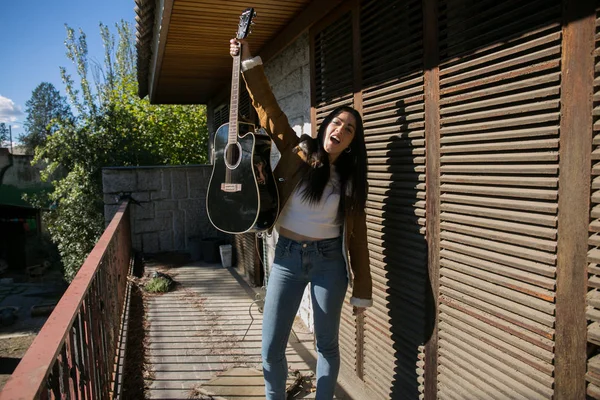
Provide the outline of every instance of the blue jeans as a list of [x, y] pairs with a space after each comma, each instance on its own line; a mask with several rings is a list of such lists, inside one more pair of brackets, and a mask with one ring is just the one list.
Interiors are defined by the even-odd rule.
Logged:
[[301, 301], [306, 286], [310, 281], [316, 343], [318, 355], [316, 376], [317, 380], [316, 400], [329, 400], [333, 397], [340, 366], [338, 335], [341, 312], [348, 282], [341, 238], [329, 239], [310, 242], [299, 242], [280, 236], [276, 247], [275, 256], [268, 283], [264, 309], [262, 335], [262, 360], [267, 400], [284, 400], [286, 396], [287, 363], [285, 351], [293, 322]]

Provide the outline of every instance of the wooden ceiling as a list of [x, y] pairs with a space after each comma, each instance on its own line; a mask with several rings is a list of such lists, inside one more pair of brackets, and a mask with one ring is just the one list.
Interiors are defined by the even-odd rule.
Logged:
[[[232, 0], [164, 0], [164, 9], [155, 9], [160, 15], [162, 28], [159, 37], [158, 32], [146, 33], [147, 43], [140, 43], [140, 33], [147, 32], [154, 23], [154, 18], [148, 17], [148, 10], [153, 4], [153, 0], [135, 0], [138, 4], [138, 77], [141, 97], [146, 94], [143, 87], [144, 82], [152, 103], [205, 104], [231, 81], [232, 59], [229, 54], [229, 40], [236, 35], [241, 12], [250, 5], [255, 8], [257, 15], [252, 33], [248, 39], [254, 53], [268, 59], [273, 56], [341, 1], [319, 0], [288, 0], [284, 1], [266, 0], [255, 0], [251, 2]], [[146, 46], [149, 54], [152, 48], [157, 54], [148, 56], [145, 60], [140, 57], [140, 47]]]

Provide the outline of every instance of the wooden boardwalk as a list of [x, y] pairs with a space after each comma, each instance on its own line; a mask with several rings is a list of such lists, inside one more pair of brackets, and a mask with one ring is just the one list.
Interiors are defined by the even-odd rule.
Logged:
[[[201, 399], [210, 398], [209, 394], [216, 394], [214, 398], [237, 399], [264, 399], [264, 389], [261, 370], [260, 353], [262, 316], [255, 305], [251, 307], [254, 321], [250, 328], [251, 319], [249, 309], [254, 299], [254, 291], [232, 270], [216, 265], [195, 263], [166, 270], [158, 264], [147, 265], [146, 273], [158, 270], [168, 273], [179, 284], [174, 291], [160, 295], [146, 296], [145, 303], [148, 347], [146, 351], [147, 364], [151, 378], [146, 394], [148, 399]], [[291, 370], [298, 370], [305, 376], [309, 376], [314, 369], [316, 362], [312, 336], [300, 322], [295, 325], [294, 331], [287, 348], [287, 359]], [[304, 390], [293, 398], [314, 398], [314, 392], [309, 389], [314, 380], [305, 379]]]

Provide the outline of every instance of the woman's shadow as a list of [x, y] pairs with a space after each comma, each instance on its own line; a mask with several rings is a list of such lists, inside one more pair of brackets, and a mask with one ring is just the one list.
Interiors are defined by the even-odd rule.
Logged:
[[[395, 106], [395, 120], [393, 124], [397, 133], [387, 141], [384, 153], [385, 164], [370, 164], [370, 170], [376, 165], [383, 175], [381, 181], [370, 179], [370, 193], [376, 192], [379, 201], [369, 201], [373, 208], [367, 211], [369, 219], [380, 223], [370, 225], [372, 232], [370, 236], [374, 295], [382, 297], [385, 310], [376, 305], [367, 317], [365, 329], [365, 375], [377, 375], [377, 371], [369, 365], [378, 358], [384, 376], [389, 376], [384, 370], [393, 367], [391, 386], [386, 388], [390, 380], [381, 380], [381, 393], [389, 390], [390, 398], [418, 398], [423, 391], [424, 377], [424, 349], [435, 328], [436, 303], [432, 290], [428, 270], [428, 246], [426, 237], [425, 148], [425, 137], [417, 132], [424, 131], [423, 123], [411, 118], [412, 103], [405, 104], [404, 100], [398, 100]], [[391, 344], [389, 348], [382, 348], [376, 342]]]

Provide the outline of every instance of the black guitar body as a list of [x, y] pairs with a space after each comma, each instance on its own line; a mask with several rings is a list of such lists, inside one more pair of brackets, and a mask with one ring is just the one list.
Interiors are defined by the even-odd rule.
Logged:
[[[254, 232], [267, 230], [273, 226], [277, 218], [279, 207], [279, 200], [277, 188], [270, 166], [271, 139], [266, 135], [253, 134], [254, 125], [239, 123], [238, 128], [239, 136], [237, 142], [238, 146], [228, 146], [229, 124], [222, 125], [217, 131], [214, 138], [214, 164], [207, 195], [207, 210], [210, 221], [217, 229], [227, 233], [238, 234], [248, 232]], [[233, 157], [229, 152], [234, 151]]]

